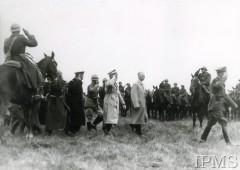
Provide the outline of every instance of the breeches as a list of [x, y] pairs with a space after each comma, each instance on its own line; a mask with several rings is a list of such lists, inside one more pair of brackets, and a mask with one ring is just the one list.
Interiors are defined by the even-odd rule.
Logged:
[[86, 108], [85, 112], [86, 114], [86, 118], [87, 116], [88, 121], [91, 121], [93, 117], [94, 114], [98, 115], [96, 116], [101, 115], [102, 117], [103, 113], [102, 109], [98, 106], [97, 107], [91, 108]]

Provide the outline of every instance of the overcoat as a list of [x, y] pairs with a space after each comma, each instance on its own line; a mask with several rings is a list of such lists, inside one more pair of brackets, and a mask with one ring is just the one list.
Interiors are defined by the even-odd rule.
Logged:
[[[139, 79], [137, 82], [133, 84], [131, 91], [131, 99], [132, 103], [131, 108], [131, 112], [130, 116], [131, 120], [131, 124], [143, 124], [145, 123], [146, 115], [147, 115], [146, 108], [146, 98], [145, 89], [142, 82]], [[139, 107], [139, 109], [133, 109], [137, 107]]]
[[68, 92], [66, 96], [67, 103], [70, 108], [69, 118], [70, 120], [70, 125], [77, 126], [85, 125], [85, 114], [84, 109], [83, 94], [82, 81], [78, 79], [75, 78], [69, 82], [68, 87]]
[[52, 83], [51, 82], [50, 89], [48, 99], [47, 109], [46, 120], [46, 129], [49, 130], [53, 130], [64, 129], [66, 125], [67, 110], [65, 107], [65, 100], [63, 92], [63, 86], [61, 82], [60, 81], [56, 81]]
[[120, 93], [118, 86], [116, 82], [116, 78], [114, 76], [113, 78], [105, 82], [106, 92], [104, 99], [104, 104], [103, 109], [104, 111], [103, 115], [104, 123], [107, 124], [116, 124], [118, 123], [119, 115], [119, 101], [121, 104], [125, 104], [123, 99]]

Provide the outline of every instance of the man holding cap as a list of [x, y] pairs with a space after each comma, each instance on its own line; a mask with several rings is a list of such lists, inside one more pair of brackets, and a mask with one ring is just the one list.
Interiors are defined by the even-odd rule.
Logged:
[[200, 142], [200, 143], [205, 142], [208, 136], [211, 129], [216, 123], [217, 122], [222, 126], [222, 130], [225, 141], [228, 145], [231, 145], [231, 143], [228, 132], [227, 127], [227, 121], [223, 114], [224, 109], [225, 111], [224, 103], [225, 101], [236, 109], [239, 106], [226, 94], [225, 89], [225, 83], [227, 79], [227, 71], [226, 67], [221, 67], [217, 69], [216, 68], [217, 73], [217, 77], [213, 79], [213, 80], [210, 85], [210, 99], [208, 107], [209, 116], [208, 121], [208, 123], [201, 137]]
[[70, 111], [68, 119], [68, 124], [66, 133], [70, 135], [77, 135], [82, 125], [85, 126], [85, 115], [84, 111], [83, 94], [83, 90], [82, 86], [83, 82], [82, 82], [84, 74], [83, 70], [79, 72], [75, 72], [75, 78], [69, 82], [68, 88], [67, 99], [67, 104], [69, 105], [70, 109]]
[[109, 132], [113, 124], [117, 124], [118, 123], [119, 113], [119, 100], [125, 110], [126, 108], [126, 106], [124, 101], [120, 93], [119, 88], [116, 82], [118, 77], [116, 76], [118, 75], [116, 71], [117, 70], [114, 70], [107, 74], [109, 74], [110, 80], [106, 81], [105, 86], [106, 84], [106, 94], [104, 98], [104, 102], [103, 117], [104, 123], [103, 130], [106, 135], [109, 135]]

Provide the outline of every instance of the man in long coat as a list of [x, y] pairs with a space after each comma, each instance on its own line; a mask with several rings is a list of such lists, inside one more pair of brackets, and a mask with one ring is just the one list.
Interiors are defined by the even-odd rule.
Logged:
[[76, 72], [75, 74], [75, 78], [69, 82], [68, 87], [67, 99], [67, 103], [70, 108], [70, 111], [68, 119], [68, 133], [70, 133], [70, 135], [76, 135], [79, 131], [81, 126], [85, 126], [85, 116], [83, 98], [83, 90], [82, 86], [83, 82], [82, 83], [84, 72]]
[[107, 74], [109, 74], [110, 80], [106, 81], [106, 94], [104, 98], [104, 102], [103, 117], [104, 123], [103, 130], [106, 135], [109, 135], [109, 131], [111, 130], [113, 124], [117, 124], [118, 123], [119, 115], [119, 100], [125, 110], [126, 108], [126, 106], [124, 101], [120, 93], [119, 88], [116, 82], [118, 77], [117, 78], [117, 74], [116, 70], [114, 70]]
[[131, 99], [132, 103], [131, 110], [131, 124], [130, 124], [133, 130], [135, 129], [136, 133], [141, 136], [142, 134], [141, 128], [141, 124], [143, 124], [145, 123], [147, 118], [146, 105], [146, 96], [145, 91], [146, 91], [143, 84], [143, 79], [144, 81], [145, 77], [144, 73], [140, 72], [138, 74], [138, 80], [137, 82], [133, 84], [131, 92]]
[[62, 72], [58, 71], [58, 75], [56, 79], [50, 84], [48, 99], [47, 111], [46, 118], [46, 122], [45, 131], [47, 135], [51, 135], [52, 131], [55, 130], [64, 129], [66, 125], [67, 109], [67, 107], [65, 101], [64, 90], [65, 82], [61, 77], [61, 73]]
[[238, 107], [236, 103], [226, 94], [225, 89], [225, 83], [227, 79], [227, 72], [226, 67], [221, 67], [216, 70], [218, 76], [211, 82], [210, 89], [211, 94], [209, 103], [208, 108], [209, 114], [208, 123], [201, 137], [200, 142], [205, 142], [207, 138], [212, 127], [213, 126], [218, 122], [222, 127], [223, 136], [225, 140], [225, 142], [229, 145], [231, 145], [231, 143], [228, 132], [227, 125], [227, 120], [224, 116], [223, 113], [224, 109], [225, 111], [224, 102], [226, 102], [230, 105], [236, 108]]
[[36, 47], [38, 44], [34, 36], [30, 34], [27, 30], [23, 29], [23, 31], [27, 37], [26, 39], [23, 35], [20, 35], [20, 25], [16, 24], [12, 24], [11, 28], [11, 32], [12, 32], [11, 36], [5, 40], [4, 45], [4, 52], [5, 54], [9, 52], [10, 51], [12, 56], [8, 56], [11, 58], [6, 58], [6, 61], [11, 60], [17, 61], [21, 63], [21, 70], [22, 70], [26, 85], [28, 88], [36, 90], [44, 81], [41, 74], [38, 71], [35, 67], [27, 58], [25, 53], [26, 47]]

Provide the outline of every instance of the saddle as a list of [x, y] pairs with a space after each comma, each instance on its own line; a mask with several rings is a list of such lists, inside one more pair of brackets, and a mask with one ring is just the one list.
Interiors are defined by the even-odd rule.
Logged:
[[12, 67], [20, 69], [21, 67], [21, 63], [17, 61], [11, 60], [7, 61], [1, 65], [4, 65], [2, 66]]

